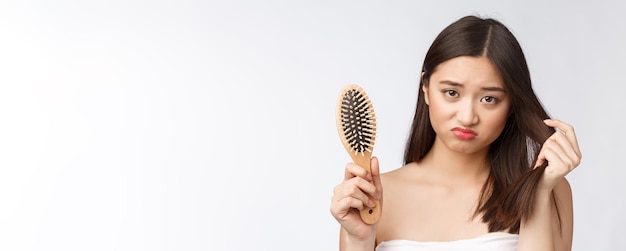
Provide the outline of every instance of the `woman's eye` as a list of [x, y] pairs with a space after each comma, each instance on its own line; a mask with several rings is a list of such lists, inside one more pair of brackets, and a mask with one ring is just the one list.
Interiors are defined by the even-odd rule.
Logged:
[[484, 97], [483, 97], [481, 101], [488, 103], [495, 103], [497, 102], [497, 98], [496, 98], [492, 96], [486, 96]]
[[456, 91], [452, 90], [444, 90], [444, 94], [447, 96], [454, 97], [458, 96], [458, 93]]

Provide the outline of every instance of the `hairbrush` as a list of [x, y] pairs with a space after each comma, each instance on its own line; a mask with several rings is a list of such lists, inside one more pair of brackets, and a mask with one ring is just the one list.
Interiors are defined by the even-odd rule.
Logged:
[[[340, 138], [345, 148], [355, 164], [359, 165], [371, 174], [370, 162], [376, 135], [376, 119], [373, 106], [368, 96], [362, 88], [354, 83], [343, 88], [338, 99], [336, 117], [337, 127]], [[365, 223], [370, 224], [376, 223], [380, 217], [381, 209], [379, 201], [370, 196], [370, 199], [375, 202], [375, 206], [371, 208], [366, 206], [360, 211], [361, 218]]]

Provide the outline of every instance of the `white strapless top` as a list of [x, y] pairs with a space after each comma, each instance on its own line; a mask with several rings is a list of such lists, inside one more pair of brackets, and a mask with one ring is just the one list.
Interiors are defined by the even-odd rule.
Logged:
[[409, 240], [395, 240], [385, 241], [378, 244], [375, 251], [459, 251], [516, 251], [517, 249], [518, 236], [519, 235], [499, 232], [493, 232], [475, 238], [444, 242], [420, 242]]

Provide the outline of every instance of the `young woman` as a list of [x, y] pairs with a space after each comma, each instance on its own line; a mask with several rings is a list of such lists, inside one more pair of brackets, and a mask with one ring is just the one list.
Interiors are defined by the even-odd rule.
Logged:
[[[401, 250], [533, 250], [571, 250], [573, 226], [572, 193], [565, 176], [580, 163], [581, 155], [574, 130], [569, 124], [550, 118], [532, 89], [530, 75], [521, 47], [512, 33], [498, 20], [467, 16], [446, 27], [433, 42], [424, 60], [415, 114], [410, 135], [406, 147], [403, 167], [380, 175], [377, 157], [371, 159], [371, 174], [353, 163], [346, 165], [344, 181], [335, 187], [331, 205], [331, 213], [340, 224], [340, 250], [376, 250], [380, 251]], [[364, 224], [358, 210], [374, 204], [367, 196], [379, 199], [382, 211], [379, 221], [373, 225]]]

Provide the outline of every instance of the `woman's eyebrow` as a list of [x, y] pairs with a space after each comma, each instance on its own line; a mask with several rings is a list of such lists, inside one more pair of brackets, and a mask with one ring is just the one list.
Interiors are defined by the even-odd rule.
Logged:
[[481, 87], [481, 90], [488, 91], [494, 91], [506, 93], [506, 90], [502, 88], [498, 87]]
[[440, 84], [451, 85], [449, 86], [460, 87], [464, 87], [464, 85], [460, 83], [455, 82], [448, 80], [443, 80], [439, 82]]
[[[502, 92], [506, 93], [506, 90], [504, 88], [493, 86], [489, 86], [485, 87], [481, 87], [481, 90], [484, 91], [493, 91]], [[443, 80], [439, 82], [441, 84], [448, 85], [450, 86], [463, 88], [464, 86], [464, 84], [463, 84], [448, 80]]]

